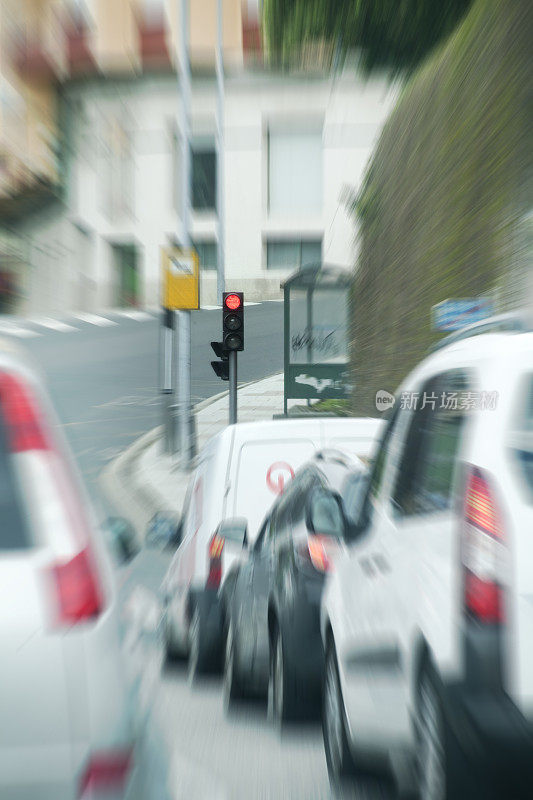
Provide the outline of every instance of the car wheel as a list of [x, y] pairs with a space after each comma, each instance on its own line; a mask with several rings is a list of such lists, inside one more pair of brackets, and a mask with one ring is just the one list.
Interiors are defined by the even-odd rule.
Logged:
[[230, 708], [232, 703], [244, 697], [244, 691], [241, 677], [238, 674], [235, 661], [235, 652], [236, 646], [233, 623], [230, 621], [227, 631], [225, 643], [224, 666], [223, 686], [224, 704], [227, 710]]
[[272, 638], [270, 652], [270, 663], [268, 689], [268, 709], [269, 717], [280, 727], [286, 722], [296, 719], [298, 715], [298, 708], [296, 700], [296, 684], [293, 673], [284, 651], [282, 633], [276, 625]]
[[350, 749], [346, 729], [344, 707], [339, 677], [337, 661], [334, 649], [331, 645], [326, 654], [325, 671], [323, 695], [323, 709], [322, 718], [324, 743], [328, 773], [331, 784], [335, 788], [340, 788], [347, 779], [353, 779], [357, 773], [357, 767]]
[[192, 684], [201, 676], [207, 672], [213, 667], [206, 633], [206, 609], [200, 598], [194, 606], [189, 627], [189, 646], [188, 669], [189, 680]]
[[480, 779], [468, 765], [445, 719], [438, 679], [432, 666], [428, 665], [423, 668], [419, 681], [418, 688], [416, 727], [417, 746], [416, 751], [416, 769], [420, 800], [453, 800], [464, 797], [473, 798], [488, 798], [491, 794], [491, 787], [481, 785]]
[[183, 660], [183, 653], [177, 649], [173, 639], [172, 628], [168, 616], [168, 609], [164, 617], [163, 637], [163, 643], [165, 659], [168, 664], [173, 664]]

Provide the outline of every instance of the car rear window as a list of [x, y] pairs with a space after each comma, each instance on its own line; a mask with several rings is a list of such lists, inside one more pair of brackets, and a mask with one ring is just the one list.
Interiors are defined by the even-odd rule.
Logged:
[[14, 470], [12, 458], [8, 450], [6, 431], [0, 412], [0, 552], [23, 549], [33, 546], [30, 539], [28, 524], [23, 509], [18, 484]]
[[521, 474], [525, 487], [525, 495], [529, 503], [533, 505], [533, 374], [526, 377], [525, 391], [520, 391], [518, 422], [512, 437], [512, 451]]

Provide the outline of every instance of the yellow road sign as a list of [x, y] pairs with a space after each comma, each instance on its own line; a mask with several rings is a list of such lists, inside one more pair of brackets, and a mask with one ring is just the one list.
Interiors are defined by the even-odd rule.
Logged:
[[200, 305], [199, 278], [199, 262], [197, 252], [193, 249], [185, 249], [177, 247], [169, 247], [161, 249], [162, 283], [162, 306], [168, 309], [179, 310], [198, 309]]

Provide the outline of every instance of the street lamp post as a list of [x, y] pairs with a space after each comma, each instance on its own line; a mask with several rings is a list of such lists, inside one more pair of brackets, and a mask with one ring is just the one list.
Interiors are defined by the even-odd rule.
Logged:
[[225, 197], [224, 188], [225, 184], [224, 175], [224, 73], [223, 46], [223, 0], [217, 0], [217, 33], [216, 56], [217, 102], [217, 204], [218, 226], [217, 269], [217, 302], [222, 305], [222, 294], [225, 289]]
[[[190, 129], [191, 83], [189, 44], [189, 0], [178, 0], [180, 7], [179, 44], [178, 52], [179, 82], [181, 101], [179, 105], [180, 115], [179, 123], [181, 147], [181, 180], [181, 247], [190, 249], [191, 169], [191, 134]], [[177, 379], [179, 438], [182, 466], [189, 468], [194, 448], [191, 399], [191, 312], [187, 310], [177, 311], [178, 317], [178, 362]]]

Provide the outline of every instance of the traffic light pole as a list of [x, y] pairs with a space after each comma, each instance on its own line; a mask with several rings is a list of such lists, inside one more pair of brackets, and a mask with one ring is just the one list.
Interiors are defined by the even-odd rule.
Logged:
[[244, 292], [223, 292], [222, 299], [222, 342], [211, 342], [211, 346], [220, 361], [210, 362], [216, 375], [224, 380], [229, 380], [229, 425], [236, 424], [237, 420], [237, 352], [244, 350]]
[[237, 352], [232, 350], [229, 354], [229, 424], [232, 425], [237, 423]]

